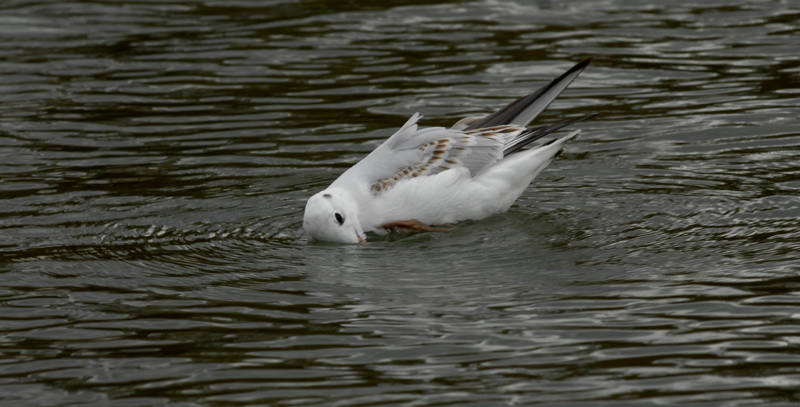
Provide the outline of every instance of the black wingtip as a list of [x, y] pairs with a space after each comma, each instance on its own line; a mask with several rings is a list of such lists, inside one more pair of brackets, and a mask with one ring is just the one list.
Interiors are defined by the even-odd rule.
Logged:
[[555, 79], [550, 82], [546, 87], [547, 88], [551, 87], [565, 78], [577, 72], [583, 71], [593, 60], [594, 56], [591, 56], [576, 64], [571, 68], [567, 71]]
[[[487, 127], [512, 123], [522, 125], [526, 125], [537, 116], [542, 111], [547, 108], [552, 101], [592, 62], [593, 57], [588, 57], [554, 79], [546, 85], [532, 93], [517, 99], [499, 110], [468, 126], [465, 130], [470, 130]], [[533, 106], [537, 106], [532, 110], [528, 109]], [[556, 93], [550, 92], [556, 89]]]
[[[531, 128], [527, 131], [521, 134], [509, 144], [507, 144], [503, 152], [505, 157], [515, 152], [529, 144], [560, 129], [595, 117], [599, 115], [599, 113], [593, 113], [587, 115], [581, 116], [555, 123], [534, 128]], [[543, 146], [555, 141], [557, 139], [553, 139], [541, 145]]]

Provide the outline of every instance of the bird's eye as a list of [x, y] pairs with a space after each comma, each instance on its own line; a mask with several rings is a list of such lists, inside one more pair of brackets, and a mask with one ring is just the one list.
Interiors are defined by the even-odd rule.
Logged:
[[338, 224], [341, 225], [344, 223], [344, 217], [338, 212], [334, 214], [335, 219]]

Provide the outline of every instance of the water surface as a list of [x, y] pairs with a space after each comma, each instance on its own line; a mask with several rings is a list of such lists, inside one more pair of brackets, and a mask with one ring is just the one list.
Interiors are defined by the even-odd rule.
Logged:
[[[790, 1], [714, 1], [688, 6], [624, 1], [526, 2], [384, 2], [361, 6], [350, 3], [267, 1], [14, 1], [0, 5], [0, 400], [4, 406], [467, 405], [788, 405], [800, 401], [800, 60], [799, 7]], [[568, 152], [545, 171], [507, 213], [461, 225], [454, 233], [371, 239], [367, 245], [313, 243], [301, 230], [304, 201], [377, 146], [415, 112], [425, 114], [422, 125], [448, 125], [466, 115], [486, 113], [539, 86], [589, 55], [595, 61], [539, 120], [546, 122], [596, 111]]]

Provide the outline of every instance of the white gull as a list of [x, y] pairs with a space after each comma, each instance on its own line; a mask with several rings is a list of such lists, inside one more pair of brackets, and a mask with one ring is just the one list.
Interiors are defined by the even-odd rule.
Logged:
[[577, 137], [580, 129], [555, 138], [543, 144], [517, 152], [523, 147], [559, 129], [594, 116], [587, 115], [548, 125], [527, 127], [591, 62], [591, 57], [581, 62], [542, 88], [513, 102], [494, 113], [484, 117], [468, 117], [459, 121], [451, 128], [437, 127], [419, 128], [417, 122], [421, 117], [417, 112], [394, 134], [363, 159], [345, 172], [326, 189], [308, 199], [302, 224], [306, 232], [316, 240], [355, 243], [366, 241], [366, 232], [446, 231], [450, 228], [433, 227], [428, 225], [447, 225], [467, 219], [480, 219], [507, 210], [539, 173], [563, 151], [564, 145]]

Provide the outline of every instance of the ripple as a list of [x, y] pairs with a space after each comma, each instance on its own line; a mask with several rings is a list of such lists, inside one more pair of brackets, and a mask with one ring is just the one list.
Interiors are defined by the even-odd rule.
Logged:
[[[798, 100], [796, 8], [781, 0], [717, 1], [683, 5], [631, 4], [616, 1], [561, 4], [481, 1], [440, 4], [345, 4], [236, 1], [91, 3], [20, 0], [4, 5], [0, 18], [0, 157], [0, 355], [0, 402], [25, 405], [374, 404], [461, 405], [544, 404], [597, 405], [791, 403], [797, 401], [798, 235]], [[300, 223], [305, 200], [374, 148], [415, 112], [425, 113], [424, 125], [448, 125], [463, 116], [488, 112], [541, 85], [575, 61], [593, 55], [594, 63], [540, 118], [546, 122], [592, 110], [601, 116], [583, 124], [582, 138], [542, 174], [507, 213], [460, 225], [454, 233], [372, 237], [366, 245], [346, 246], [312, 242]]]

